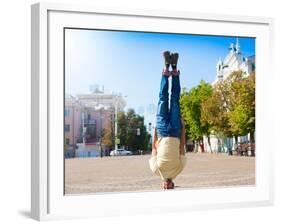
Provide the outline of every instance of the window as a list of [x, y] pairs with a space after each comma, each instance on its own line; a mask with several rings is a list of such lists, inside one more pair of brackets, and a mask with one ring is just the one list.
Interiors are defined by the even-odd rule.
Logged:
[[69, 132], [70, 130], [70, 125], [69, 124], [65, 124], [64, 130], [65, 132]]
[[253, 63], [251, 64], [252, 70], [253, 71], [255, 71], [255, 64]]
[[69, 109], [65, 109], [64, 112], [65, 117], [69, 117], [70, 115], [70, 110]]

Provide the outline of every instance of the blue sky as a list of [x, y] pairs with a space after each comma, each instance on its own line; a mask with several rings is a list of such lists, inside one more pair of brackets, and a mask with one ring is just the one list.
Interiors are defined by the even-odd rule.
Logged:
[[[152, 122], [154, 126], [155, 118], [154, 110], [148, 110], [156, 107], [158, 99], [158, 94], [163, 63], [162, 52], [166, 50], [173, 52], [178, 52], [180, 56], [178, 66], [181, 71], [181, 87], [185, 87], [189, 89], [198, 84], [202, 80], [209, 82], [214, 82], [216, 73], [216, 65], [219, 58], [223, 58], [227, 55], [229, 45], [236, 42], [236, 37], [211, 36], [180, 34], [146, 33], [142, 32], [107, 31], [72, 29], [66, 29], [65, 34], [65, 90], [67, 94], [77, 95], [75, 94], [89, 93], [89, 86], [97, 84], [104, 87], [105, 92], [111, 92], [120, 93], [125, 97], [127, 104], [125, 109], [134, 108], [136, 112], [145, 116], [146, 123]], [[255, 54], [255, 39], [251, 38], [239, 37], [242, 54], [247, 57]]]

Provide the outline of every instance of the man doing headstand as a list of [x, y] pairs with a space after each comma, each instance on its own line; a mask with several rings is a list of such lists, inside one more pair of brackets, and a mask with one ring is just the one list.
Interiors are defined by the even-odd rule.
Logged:
[[[178, 53], [171, 53], [166, 50], [163, 54], [165, 62], [165, 67], [162, 73], [161, 80], [159, 98], [156, 120], [156, 127], [154, 130], [154, 138], [152, 146], [152, 156], [148, 162], [153, 173], [160, 176], [163, 182], [161, 187], [164, 189], [173, 189], [174, 187], [173, 179], [182, 171], [186, 163], [185, 152], [185, 131], [184, 124], [181, 117], [179, 101], [180, 95], [180, 72], [177, 68], [177, 64], [179, 56]], [[170, 102], [170, 110], [169, 107], [169, 96], [168, 92], [169, 86], [169, 76], [172, 80], [172, 84]], [[170, 72], [170, 65], [172, 69]]]

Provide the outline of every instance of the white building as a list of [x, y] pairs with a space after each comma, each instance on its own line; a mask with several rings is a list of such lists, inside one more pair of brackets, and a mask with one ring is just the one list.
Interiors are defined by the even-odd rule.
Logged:
[[240, 49], [240, 45], [237, 37], [236, 44], [230, 44], [229, 51], [228, 55], [226, 56], [224, 60], [220, 59], [219, 60], [216, 66], [216, 79], [214, 83], [212, 84], [214, 84], [219, 81], [225, 80], [233, 71], [236, 71], [241, 70], [245, 76], [245, 77], [252, 73], [255, 69], [255, 56], [244, 57]]
[[[255, 55], [250, 56], [248, 57], [244, 57], [242, 52], [240, 48], [238, 37], [235, 44], [230, 44], [229, 51], [227, 55], [223, 60], [219, 58], [216, 68], [216, 78], [212, 85], [215, 85], [217, 82], [225, 80], [232, 72], [241, 70], [246, 78], [251, 73], [255, 70]], [[210, 144], [209, 146], [208, 139], [206, 136], [203, 137], [204, 149], [207, 152], [228, 152], [228, 149], [233, 149], [235, 140], [231, 138], [228, 138], [216, 135], [214, 132], [210, 137]], [[245, 142], [250, 139], [249, 134], [245, 136], [238, 136], [238, 142]]]

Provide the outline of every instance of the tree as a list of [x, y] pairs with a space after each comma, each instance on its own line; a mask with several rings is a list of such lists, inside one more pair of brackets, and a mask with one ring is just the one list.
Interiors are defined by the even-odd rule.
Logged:
[[137, 152], [138, 150], [142, 150], [146, 151], [148, 149], [149, 139], [149, 133], [148, 133], [145, 125], [144, 124], [144, 117], [137, 114], [135, 112], [133, 109], [128, 109], [127, 113], [123, 112], [119, 112], [118, 115], [118, 137], [120, 140], [120, 145], [124, 146], [134, 152]]
[[126, 113], [124, 111], [120, 111], [119, 113], [118, 111], [117, 118], [118, 134], [117, 136], [120, 140], [120, 145], [125, 146], [123, 145], [127, 145], [127, 122]]
[[202, 109], [201, 104], [207, 100], [210, 96], [212, 93], [212, 86], [209, 84], [203, 81], [201, 81], [198, 86], [192, 88], [189, 92], [185, 91], [182, 94], [180, 99], [181, 113], [183, 119], [184, 119], [186, 126], [186, 131], [189, 137], [193, 140], [199, 141], [202, 140], [203, 136], [205, 135], [209, 136], [210, 132], [210, 123], [206, 121], [202, 122], [201, 117], [201, 112], [202, 114], [201, 107]]
[[104, 127], [102, 131], [102, 144], [106, 145], [110, 148], [113, 148], [114, 142], [114, 123], [112, 117], [112, 115], [111, 112], [109, 117], [108, 115], [106, 119], [104, 119], [105, 123]]
[[235, 136], [236, 141], [238, 136], [250, 133], [251, 137], [251, 141], [254, 141], [253, 134], [255, 130], [255, 75], [254, 73], [245, 78], [242, 71], [233, 71], [226, 80], [217, 83], [213, 88], [213, 92], [209, 98], [209, 99], [202, 103], [201, 108], [202, 112], [201, 121], [202, 123], [206, 122], [210, 124], [211, 128], [215, 133], [220, 134], [224, 136], [229, 137]]
[[230, 105], [229, 98], [229, 83], [225, 82], [219, 82], [213, 87], [213, 91], [209, 98], [203, 102], [202, 101], [201, 108], [202, 112], [201, 121], [203, 123], [208, 123], [210, 127], [210, 130], [214, 131], [216, 133], [229, 137], [233, 135], [233, 134], [230, 129], [229, 118]]
[[244, 135], [250, 133], [251, 142], [254, 142], [255, 122], [255, 74], [254, 72], [245, 78], [241, 70], [237, 72], [233, 72], [230, 77], [232, 81], [230, 86], [231, 90], [230, 99], [231, 105], [231, 109], [229, 115], [229, 119], [231, 131], [239, 134], [240, 135]]

